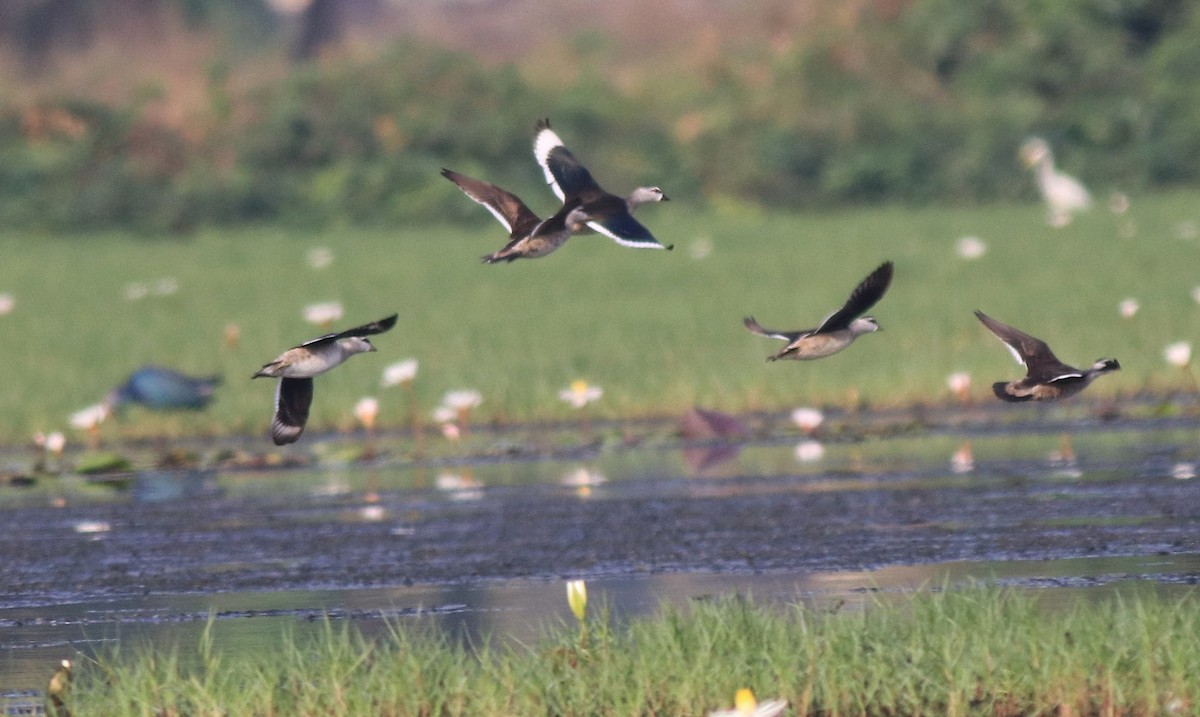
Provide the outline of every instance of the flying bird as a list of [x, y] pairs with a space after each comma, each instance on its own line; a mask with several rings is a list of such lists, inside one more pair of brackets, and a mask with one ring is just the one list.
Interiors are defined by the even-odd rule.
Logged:
[[376, 350], [366, 336], [387, 332], [395, 325], [398, 315], [394, 314], [383, 319], [338, 333], [324, 335], [287, 350], [274, 360], [264, 365], [252, 378], [265, 377], [280, 378], [275, 397], [275, 412], [272, 424], [272, 439], [277, 446], [296, 442], [304, 430], [313, 396], [313, 377], [336, 367], [353, 355]]
[[215, 388], [221, 383], [221, 376], [194, 377], [161, 366], [147, 365], [134, 370], [125, 382], [108, 393], [104, 402], [110, 410], [116, 410], [127, 404], [136, 403], [155, 410], [189, 409], [196, 410], [203, 409], [211, 402]]
[[1035, 170], [1035, 176], [1039, 191], [1048, 209], [1048, 222], [1055, 227], [1062, 227], [1070, 223], [1074, 213], [1090, 209], [1092, 200], [1088, 190], [1075, 178], [1059, 171], [1055, 168], [1053, 154], [1048, 143], [1042, 138], [1034, 137], [1027, 140], [1020, 149], [1020, 156], [1026, 166]]
[[673, 245], [663, 246], [648, 229], [633, 217], [632, 213], [639, 205], [650, 202], [668, 201], [668, 197], [657, 187], [638, 187], [627, 197], [616, 196], [603, 189], [551, 128], [548, 118], [537, 121], [534, 148], [535, 157], [543, 169], [547, 182], [557, 196], [566, 203], [575, 198], [579, 198], [583, 211], [588, 215], [587, 226], [625, 246], [636, 248], [672, 249]]
[[772, 361], [781, 359], [812, 360], [829, 356], [845, 349], [860, 335], [881, 330], [873, 316], [860, 316], [880, 300], [889, 287], [893, 274], [893, 263], [887, 260], [858, 284], [842, 307], [827, 317], [817, 328], [790, 332], [763, 328], [752, 316], [744, 319], [744, 324], [752, 333], [789, 342], [786, 346], [767, 360]]
[[581, 210], [581, 200], [577, 198], [565, 203], [554, 215], [543, 221], [516, 195], [495, 185], [463, 175], [450, 169], [442, 169], [442, 175], [454, 183], [470, 198], [488, 209], [510, 233], [510, 240], [502, 249], [482, 257], [483, 263], [511, 262], [520, 258], [538, 258], [553, 252], [568, 240], [572, 234], [582, 231], [589, 217]]
[[993, 391], [997, 397], [1008, 402], [1022, 402], [1032, 400], [1055, 400], [1069, 397], [1080, 392], [1101, 375], [1121, 368], [1117, 359], [1099, 359], [1089, 369], [1081, 370], [1062, 363], [1053, 353], [1045, 342], [998, 321], [977, 310], [974, 314], [988, 329], [1002, 340], [1018, 362], [1026, 367], [1027, 373], [1025, 378], [1014, 381], [993, 383]]

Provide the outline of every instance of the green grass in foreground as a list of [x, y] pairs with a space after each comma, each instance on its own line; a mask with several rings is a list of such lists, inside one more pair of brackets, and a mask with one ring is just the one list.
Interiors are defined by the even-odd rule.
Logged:
[[[878, 406], [949, 399], [946, 375], [963, 369], [975, 376], [975, 394], [983, 400], [992, 381], [1022, 373], [1002, 347], [971, 315], [977, 307], [1048, 340], [1063, 360], [1084, 365], [1101, 356], [1117, 356], [1125, 369], [1088, 390], [1091, 398], [1189, 387], [1188, 378], [1161, 358], [1166, 343], [1200, 336], [1200, 308], [1191, 297], [1200, 251], [1195, 232], [1200, 194], [1193, 192], [1135, 198], [1130, 214], [1116, 217], [1101, 207], [1063, 230], [1049, 229], [1039, 205], [968, 208], [875, 208], [815, 216], [727, 211], [697, 212], [682, 201], [644, 208], [644, 218], [675, 252], [628, 250], [600, 237], [578, 237], [551, 257], [501, 266], [482, 266], [477, 257], [501, 245], [503, 232], [481, 209], [478, 228], [405, 227], [392, 231], [345, 230], [299, 234], [275, 227], [203, 233], [182, 240], [113, 235], [54, 237], [0, 236], [0, 289], [16, 299], [14, 311], [2, 318], [6, 380], [0, 383], [0, 442], [25, 443], [33, 432], [65, 429], [69, 413], [97, 401], [135, 367], [152, 361], [196, 374], [222, 373], [227, 381], [206, 413], [162, 415], [136, 409], [103, 429], [103, 438], [267, 432], [274, 385], [248, 376], [283, 349], [322, 333], [301, 319], [303, 305], [335, 299], [346, 307], [339, 329], [399, 311], [399, 326], [376, 341], [378, 353], [360, 357], [318, 380], [310, 427], [313, 431], [353, 426], [352, 407], [364, 395], [378, 395], [382, 428], [407, 425], [406, 392], [378, 388], [383, 366], [409, 356], [420, 360], [414, 395], [425, 416], [450, 388], [475, 388], [484, 395], [474, 420], [555, 420], [579, 416], [556, 395], [576, 377], [604, 387], [604, 398], [586, 409], [594, 419], [678, 413], [695, 404], [731, 412], [846, 403], [853, 398]], [[896, 262], [894, 287], [873, 312], [885, 329], [824, 362], [764, 362], [780, 344], [747, 333], [740, 320], [750, 313], [772, 329], [813, 326], [843, 302], [855, 283], [886, 258]], [[177, 293], [127, 301], [125, 287], [168, 277], [178, 282]], [[982, 237], [988, 252], [975, 262], [958, 258], [954, 244], [966, 234]], [[334, 250], [333, 266], [315, 271], [306, 262], [307, 251], [320, 245]], [[1143, 306], [1133, 320], [1119, 317], [1116, 304], [1131, 296]], [[241, 330], [240, 345], [227, 348], [222, 335], [230, 323]]]
[[920, 594], [908, 601], [877, 603], [860, 612], [839, 612], [802, 607], [761, 606], [740, 598], [698, 603], [611, 629], [594, 620], [585, 639], [573, 624], [555, 629], [537, 646], [465, 647], [448, 637], [395, 625], [389, 636], [369, 642], [348, 627], [330, 625], [319, 638], [303, 642], [286, 635], [271, 653], [223, 655], [204, 639], [196, 666], [186, 668], [176, 655], [136, 649], [79, 665], [69, 707], [79, 715], [473, 715], [704, 715], [731, 702], [735, 689], [749, 686], [760, 698], [781, 697], [790, 701], [789, 715], [886, 715], [894, 717], [977, 715], [1192, 715], [1200, 702], [1200, 617], [1194, 595], [1179, 599], [1140, 596], [1114, 597], [1047, 608], [1029, 593], [978, 587]]

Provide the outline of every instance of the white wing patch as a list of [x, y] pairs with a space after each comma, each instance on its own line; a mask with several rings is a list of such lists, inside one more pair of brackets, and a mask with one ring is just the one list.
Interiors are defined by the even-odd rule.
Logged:
[[[641, 240], [635, 241], [622, 238], [606, 228], [598, 222], [590, 221], [586, 225], [599, 233], [615, 241], [619, 244], [627, 247], [647, 249], [666, 249], [663, 245], [655, 241], [649, 240]], [[557, 192], [557, 184], [555, 188]]]
[[550, 151], [557, 147], [565, 146], [560, 137], [551, 128], [545, 128], [540, 131], [535, 140], [534, 151], [535, 157], [542, 168], [548, 185], [561, 201], [565, 201], [565, 194], [558, 184], [548, 165]]
[[512, 226], [506, 217], [495, 207], [491, 204], [486, 202], [478, 202], [483, 206], [500, 222], [511, 235], [513, 230]]
[[1005, 341], [1003, 342], [1005, 346], [1016, 361], [1019, 365], [1026, 366], [1025, 360], [1014, 346]]
[[1084, 374], [1076, 372], [1074, 373], [1068, 373], [1056, 376], [1048, 381], [1048, 383], [1052, 383], [1064, 380], [1072, 379], [1076, 379], [1083, 378]]

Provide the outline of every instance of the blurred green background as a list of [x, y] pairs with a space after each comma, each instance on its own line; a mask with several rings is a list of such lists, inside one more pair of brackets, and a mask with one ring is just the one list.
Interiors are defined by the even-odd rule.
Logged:
[[0, 6], [0, 224], [49, 231], [121, 228], [160, 233], [247, 222], [285, 222], [295, 226], [378, 225], [449, 218], [484, 223], [488, 218], [443, 186], [436, 170], [445, 165], [530, 193], [541, 181], [529, 158], [533, 122], [546, 115], [613, 185], [659, 184], [677, 201], [795, 209], [882, 202], [986, 202], [1036, 196], [1014, 155], [1022, 139], [1034, 132], [1049, 138], [1062, 167], [1080, 176], [1100, 196], [1196, 182], [1200, 166], [1200, 11], [1196, 2], [1085, 0], [1036, 1], [884, 0], [609, 2], [317, 0], [12, 0]]
[[[579, 416], [556, 397], [575, 378], [600, 384], [606, 395], [587, 415], [604, 418], [676, 414], [695, 404], [728, 410], [782, 409], [802, 404], [874, 405], [952, 400], [945, 378], [955, 370], [974, 374], [976, 398], [988, 397], [988, 383], [1022, 373], [970, 313], [976, 307], [1047, 340], [1069, 364], [1116, 355], [1125, 371], [1089, 390], [1087, 400], [1195, 388], [1190, 374], [1165, 364], [1162, 348], [1200, 330], [1196, 181], [1200, 168], [1200, 11], [1193, 2], [1090, 0], [1049, 2], [680, 0], [676, 2], [292, 0], [11, 0], [0, 5], [0, 291], [16, 301], [0, 320], [10, 378], [0, 388], [0, 441], [56, 429], [144, 362], [226, 378], [209, 412], [163, 416], [134, 408], [109, 435], [264, 432], [274, 387], [248, 375], [285, 348], [324, 332], [301, 319], [305, 304], [334, 299], [346, 307], [339, 329], [400, 312], [397, 330], [378, 339], [381, 354], [358, 358], [318, 382], [312, 426], [351, 428], [357, 398], [379, 393], [383, 427], [407, 425], [406, 394], [378, 386], [383, 366], [410, 355], [422, 361], [414, 396], [425, 416], [445, 390], [474, 387], [484, 394], [479, 420], [569, 419]], [[544, 116], [611, 191], [657, 183], [673, 200], [638, 214], [675, 253], [630, 251], [599, 237], [579, 237], [547, 259], [484, 268], [477, 258], [504, 243], [494, 219], [438, 175], [443, 165], [507, 186], [543, 215], [557, 206], [531, 154], [534, 121]], [[896, 261], [896, 284], [874, 312], [886, 330], [819, 364], [765, 364], [779, 344], [747, 334], [739, 322], [749, 313], [775, 329], [809, 328], [842, 303], [856, 283], [885, 258]], [[1061, 231], [1048, 228], [1031, 175], [1016, 161], [1019, 144], [1034, 132], [1049, 139], [1062, 166], [1090, 186], [1100, 206]], [[964, 260], [957, 243], [970, 235], [983, 239], [985, 255]], [[309, 267], [306, 253], [323, 246], [335, 259], [326, 270]], [[1117, 314], [1124, 298], [1143, 306], [1133, 319]], [[236, 346], [223, 339], [230, 325], [241, 331]]]

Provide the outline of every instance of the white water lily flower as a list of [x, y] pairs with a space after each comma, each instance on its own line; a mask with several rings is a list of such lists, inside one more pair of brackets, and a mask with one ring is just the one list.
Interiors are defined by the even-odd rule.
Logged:
[[6, 315], [11, 313], [15, 307], [15, 297], [10, 293], [0, 293], [0, 315]]
[[73, 413], [68, 420], [73, 427], [82, 430], [94, 430], [106, 419], [109, 414], [108, 407], [103, 404], [96, 404]]
[[418, 360], [414, 358], [410, 358], [389, 365], [384, 369], [381, 384], [382, 387], [391, 387], [414, 381], [418, 371], [419, 365]]
[[977, 259], [981, 257], [986, 253], [987, 249], [986, 243], [978, 237], [974, 236], [967, 236], [958, 240], [956, 244], [956, 253], [960, 258], [968, 261]]
[[947, 379], [947, 385], [952, 392], [961, 400], [965, 400], [969, 395], [971, 387], [971, 379], [970, 374], [964, 371], [958, 371], [949, 375]]
[[438, 423], [446, 423], [453, 422], [457, 417], [457, 411], [449, 406], [443, 405], [438, 405], [431, 414], [434, 421]]
[[61, 432], [56, 431], [49, 434], [36, 433], [34, 437], [35, 444], [44, 449], [46, 452], [57, 455], [61, 455], [65, 449], [66, 441], [65, 435]]
[[438, 423], [443, 436], [450, 440], [457, 440], [461, 435], [461, 430], [456, 422], [459, 412], [455, 409], [445, 405], [439, 405], [432, 413], [433, 420]]
[[802, 463], [809, 463], [818, 461], [822, 459], [825, 453], [824, 447], [820, 442], [813, 440], [807, 440], [798, 444], [795, 449], [795, 456], [796, 460]]
[[824, 421], [824, 413], [818, 409], [809, 407], [801, 407], [793, 410], [791, 414], [791, 420], [800, 430], [806, 434], [812, 434]]
[[91, 534], [107, 532], [111, 531], [111, 524], [107, 521], [94, 521], [86, 520], [75, 523], [74, 528], [75, 532], [83, 534]]
[[751, 690], [743, 688], [737, 691], [735, 698], [735, 707], [730, 710], [718, 710], [709, 713], [709, 717], [775, 717], [783, 712], [787, 706], [787, 701], [778, 699], [759, 703], [754, 696]]
[[1137, 314], [1140, 309], [1140, 304], [1137, 299], [1131, 297], [1123, 300], [1118, 304], [1119, 313], [1124, 318], [1132, 318]]
[[1172, 467], [1171, 476], [1177, 480], [1189, 480], [1195, 478], [1196, 474], [1196, 465], [1191, 463], [1181, 462], [1176, 464]]
[[369, 429], [374, 427], [375, 421], [378, 414], [379, 406], [378, 400], [373, 397], [364, 397], [356, 403], [353, 410], [356, 417], [364, 427]]
[[373, 504], [363, 506], [359, 508], [359, 515], [362, 520], [368, 522], [377, 522], [383, 520], [387, 514], [385, 507], [377, 504]]
[[1179, 341], [1166, 346], [1163, 353], [1165, 360], [1170, 364], [1181, 368], [1185, 368], [1190, 365], [1191, 354], [1192, 349], [1189, 341]]
[[972, 445], [969, 441], [966, 441], [956, 450], [951, 459], [951, 469], [952, 473], [959, 474], [969, 473], [974, 470], [975, 464]]
[[344, 309], [341, 303], [336, 301], [314, 303], [306, 306], [303, 308], [303, 316], [306, 321], [313, 324], [324, 327], [328, 326], [342, 318], [344, 314]]
[[603, 390], [601, 387], [589, 385], [586, 381], [578, 379], [573, 381], [569, 387], [561, 390], [558, 395], [560, 400], [568, 403], [575, 408], [582, 408], [588, 404], [597, 400], [603, 396]]
[[436, 488], [449, 494], [454, 500], [477, 500], [483, 497], [482, 484], [472, 476], [448, 472], [439, 473], [435, 481]]
[[601, 485], [606, 481], [606, 477], [601, 473], [584, 467], [580, 467], [563, 475], [560, 479], [561, 484], [568, 487], [591, 487]]
[[461, 389], [447, 392], [442, 399], [442, 405], [457, 411], [463, 411], [476, 407], [482, 403], [482, 395], [477, 391], [469, 389]]

